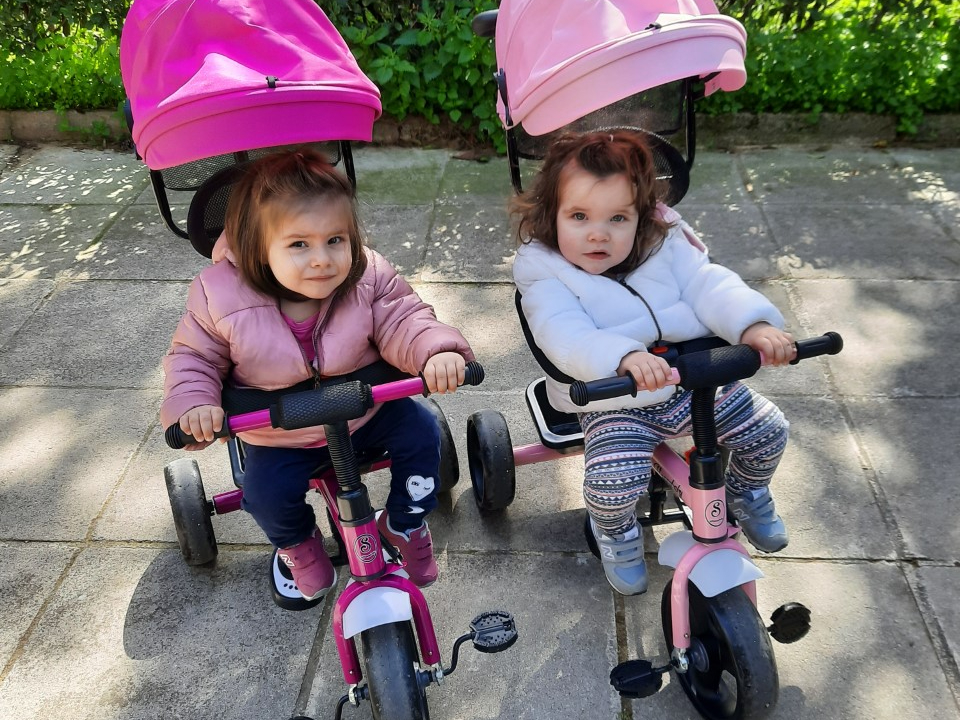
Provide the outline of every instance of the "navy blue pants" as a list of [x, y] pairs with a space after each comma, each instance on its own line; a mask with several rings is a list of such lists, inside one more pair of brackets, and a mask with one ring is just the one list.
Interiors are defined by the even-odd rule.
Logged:
[[[352, 434], [351, 441], [356, 451], [372, 448], [386, 448], [391, 458], [391, 486], [386, 505], [391, 525], [397, 532], [419, 527], [425, 516], [437, 506], [437, 489], [439, 485], [440, 437], [439, 428], [430, 410], [412, 399], [405, 398], [384, 404], [371, 420]], [[275, 547], [286, 548], [300, 543], [312, 534], [316, 521], [313, 508], [305, 499], [312, 473], [320, 464], [329, 461], [328, 447], [306, 448], [283, 448], [248, 445], [245, 457], [242, 507], [250, 513]]]

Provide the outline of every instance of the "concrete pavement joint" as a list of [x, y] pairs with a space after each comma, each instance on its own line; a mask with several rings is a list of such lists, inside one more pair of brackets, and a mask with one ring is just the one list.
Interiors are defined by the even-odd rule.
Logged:
[[[629, 639], [627, 629], [626, 614], [624, 597], [619, 592], [613, 592], [615, 627], [616, 631], [617, 663], [622, 663], [629, 659]], [[633, 720], [632, 700], [620, 696], [621, 710], [619, 720]]]
[[84, 547], [78, 547], [65, 564], [56, 581], [35, 614], [26, 630], [20, 636], [7, 662], [0, 672], [0, 686], [2, 686], [12, 669], [24, 652], [33, 634], [59, 590], [66, 580], [77, 559], [83, 551]]
[[318, 626], [305, 666], [300, 688], [294, 704], [294, 715], [305, 715], [319, 667], [323, 646], [327, 633], [327, 629], [332, 626], [331, 617], [336, 598], [340, 592], [330, 592], [325, 599]]
[[935, 653], [946, 678], [959, 714], [960, 712], [960, 668], [956, 659], [951, 652], [949, 641], [936, 613], [936, 609], [930, 601], [926, 587], [916, 572], [904, 572], [905, 579], [913, 595], [921, 619], [927, 632], [929, 638], [935, 649]]

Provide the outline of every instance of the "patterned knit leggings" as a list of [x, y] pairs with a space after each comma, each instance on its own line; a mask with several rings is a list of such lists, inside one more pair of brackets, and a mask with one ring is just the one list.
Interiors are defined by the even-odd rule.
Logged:
[[[579, 416], [585, 439], [584, 499], [588, 511], [600, 529], [609, 534], [622, 533], [635, 523], [635, 505], [647, 488], [651, 475], [651, 461], [653, 450], [661, 441], [689, 434], [692, 430], [691, 411], [692, 391], [683, 391], [664, 403], [643, 408], [583, 413]], [[726, 479], [728, 487], [735, 492], [768, 485], [784, 451], [789, 425], [782, 412], [771, 402], [738, 381], [718, 391], [715, 405], [716, 425], [719, 442], [732, 452]]]

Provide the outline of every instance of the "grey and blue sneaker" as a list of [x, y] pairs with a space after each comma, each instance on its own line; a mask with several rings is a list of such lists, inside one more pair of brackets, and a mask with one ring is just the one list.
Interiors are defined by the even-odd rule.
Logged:
[[624, 533], [610, 536], [602, 532], [591, 518], [590, 526], [596, 540], [605, 574], [610, 585], [622, 595], [637, 595], [646, 592], [648, 583], [644, 557], [642, 532], [636, 523]]
[[784, 523], [777, 513], [772, 496], [767, 487], [748, 490], [740, 495], [727, 490], [727, 510], [736, 519], [747, 538], [757, 549], [767, 553], [777, 552], [788, 545], [788, 534]]

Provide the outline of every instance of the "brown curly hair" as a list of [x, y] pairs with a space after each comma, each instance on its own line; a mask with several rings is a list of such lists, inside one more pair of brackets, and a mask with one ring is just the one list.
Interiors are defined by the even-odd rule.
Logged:
[[559, 252], [557, 232], [557, 218], [560, 205], [560, 192], [566, 168], [575, 165], [601, 179], [620, 174], [625, 174], [635, 189], [634, 205], [639, 219], [634, 246], [626, 259], [605, 274], [612, 275], [628, 273], [637, 268], [660, 247], [671, 226], [655, 211], [658, 200], [656, 170], [652, 153], [642, 134], [634, 130], [616, 129], [579, 134], [568, 133], [561, 136], [549, 147], [541, 169], [529, 189], [511, 200], [509, 210], [511, 217], [516, 218], [518, 242], [525, 243], [536, 240]]

